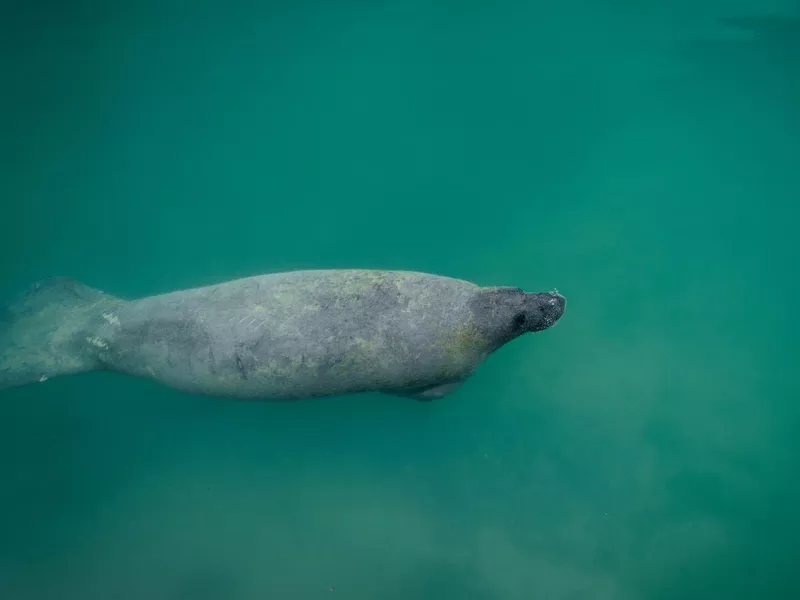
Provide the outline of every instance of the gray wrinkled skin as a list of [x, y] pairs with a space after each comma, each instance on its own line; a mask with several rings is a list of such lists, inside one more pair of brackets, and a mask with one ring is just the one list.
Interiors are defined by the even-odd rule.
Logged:
[[422, 273], [366, 270], [293, 271], [259, 276], [125, 302], [105, 295], [78, 336], [71, 335], [72, 350], [90, 358], [91, 368], [105, 368], [152, 379], [187, 392], [239, 398], [286, 400], [376, 391], [428, 400], [441, 397], [457, 388], [489, 354], [525, 332], [540, 331], [554, 325], [564, 312], [565, 299], [557, 293], [527, 294], [515, 288], [482, 288], [465, 281]]

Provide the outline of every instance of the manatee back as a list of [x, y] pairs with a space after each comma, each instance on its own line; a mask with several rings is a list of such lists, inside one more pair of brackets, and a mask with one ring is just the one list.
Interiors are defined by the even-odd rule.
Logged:
[[422, 273], [360, 270], [288, 272], [255, 277], [140, 300], [128, 305], [120, 319], [122, 327], [129, 321], [129, 334], [158, 361], [150, 360], [149, 368], [155, 371], [171, 363], [178, 366], [159, 375], [178, 387], [224, 395], [286, 399], [379, 390], [418, 388], [460, 380], [469, 374], [486, 354], [487, 343], [475, 321], [469, 303], [480, 288], [469, 282]]
[[[349, 271], [311, 271], [271, 276], [253, 282], [260, 304], [229, 339], [247, 340], [235, 358], [241, 375], [266, 383], [280, 395], [326, 395], [361, 391], [428, 386], [462, 378], [475, 367], [480, 351], [468, 302], [478, 289], [474, 284], [444, 277], [410, 272]], [[231, 334], [223, 331], [220, 340]]]

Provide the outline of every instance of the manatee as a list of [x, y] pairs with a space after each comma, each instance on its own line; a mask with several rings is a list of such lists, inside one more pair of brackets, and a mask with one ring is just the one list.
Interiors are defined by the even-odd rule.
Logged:
[[255, 276], [130, 300], [96, 290], [70, 278], [58, 277], [37, 283], [0, 313], [0, 389], [40, 382], [58, 376], [98, 370], [110, 370], [155, 381], [189, 393], [244, 399], [289, 400], [370, 392], [379, 392], [421, 400], [439, 399], [459, 387], [491, 353], [525, 333], [542, 331], [555, 325], [564, 313], [566, 301], [558, 292], [527, 293], [516, 287], [482, 287], [467, 281], [428, 273], [361, 269], [292, 271]]

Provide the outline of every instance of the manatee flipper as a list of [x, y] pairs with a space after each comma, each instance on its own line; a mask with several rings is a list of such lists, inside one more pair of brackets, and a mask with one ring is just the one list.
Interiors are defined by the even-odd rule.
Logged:
[[0, 309], [0, 389], [10, 388], [63, 375], [91, 371], [102, 367], [96, 352], [103, 342], [95, 336], [104, 321], [105, 311], [124, 302], [116, 298], [82, 284], [70, 278], [58, 277], [36, 283], [14, 302]]
[[430, 401], [441, 398], [455, 390], [462, 385], [463, 381], [456, 381], [448, 383], [418, 388], [389, 392], [392, 395], [414, 399], [420, 401]]

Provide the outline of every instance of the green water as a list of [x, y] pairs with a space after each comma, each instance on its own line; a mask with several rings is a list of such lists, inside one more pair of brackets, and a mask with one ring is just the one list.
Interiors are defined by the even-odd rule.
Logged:
[[[230, 402], [181, 394], [152, 383], [107, 373], [69, 377], [2, 393], [0, 400], [0, 597], [4, 600], [412, 599], [677, 600], [800, 598], [798, 400], [797, 224], [800, 177], [800, 11], [790, 0], [718, 2], [296, 2], [3, 2], [0, 14], [3, 77], [0, 98], [0, 296], [7, 299], [41, 277], [63, 274], [128, 298], [264, 272], [304, 268], [357, 267], [413, 269], [531, 290], [558, 288], [568, 299], [567, 313], [556, 328], [515, 341], [495, 355], [455, 395], [430, 404], [376, 395], [284, 404]], [[721, 22], [719, 17], [783, 16], [782, 20]]]

